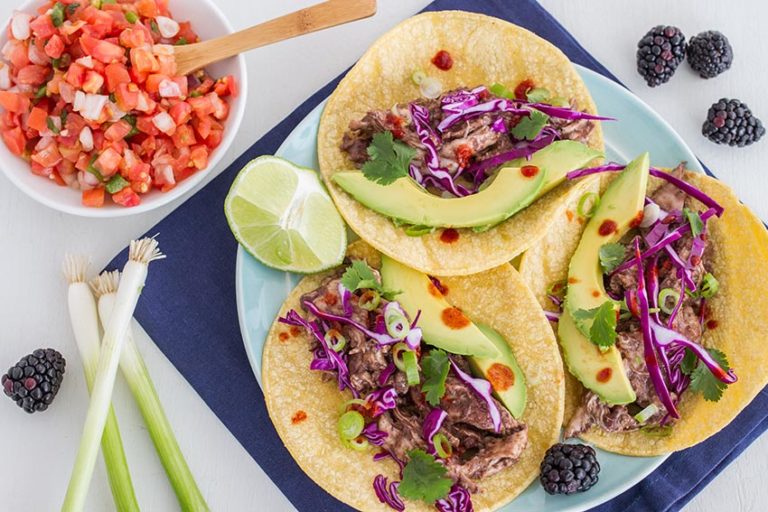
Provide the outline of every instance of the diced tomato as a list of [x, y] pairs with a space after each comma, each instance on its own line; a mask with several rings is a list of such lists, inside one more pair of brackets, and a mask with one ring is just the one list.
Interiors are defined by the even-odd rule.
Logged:
[[149, 135], [156, 136], [160, 134], [160, 132], [154, 124], [152, 120], [152, 116], [139, 116], [137, 120], [136, 126], [138, 130]]
[[159, 15], [159, 11], [155, 0], [139, 0], [135, 5], [138, 13], [143, 17], [153, 18]]
[[147, 92], [155, 94], [159, 92], [159, 84], [164, 80], [168, 79], [167, 75], [157, 74], [150, 74], [147, 78], [145, 83], [145, 87]]
[[71, 162], [73, 164], [77, 162], [79, 158], [82, 148], [79, 143], [72, 146], [59, 145], [59, 151], [65, 161]]
[[28, 55], [29, 55], [27, 47], [23, 42], [11, 40], [3, 48], [3, 55], [7, 57], [14, 68], [18, 69], [24, 67], [30, 63]]
[[194, 90], [202, 95], [207, 94], [214, 87], [215, 83], [212, 79], [206, 77], [203, 82]]
[[94, 164], [101, 172], [106, 177], [111, 176], [118, 170], [122, 156], [112, 148], [108, 148], [100, 154]]
[[185, 124], [177, 127], [175, 132], [172, 137], [174, 143], [176, 147], [189, 146], [195, 144], [196, 140], [195, 138], [194, 131], [190, 126]]
[[197, 116], [192, 120], [192, 124], [199, 136], [203, 139], [207, 138], [211, 131], [212, 127], [212, 123], [210, 117], [206, 115], [202, 117]]
[[159, 71], [159, 63], [151, 51], [145, 48], [134, 48], [130, 50], [130, 57], [132, 68], [139, 73], [153, 73]]
[[63, 159], [55, 143], [52, 143], [44, 148], [32, 154], [31, 158], [33, 162], [37, 163], [44, 168], [51, 168], [58, 164]]
[[26, 140], [20, 127], [16, 127], [2, 131], [2, 138], [8, 148], [14, 155], [21, 156], [24, 152]]
[[191, 148], [190, 160], [194, 167], [198, 169], [202, 169], [206, 167], [208, 162], [208, 149], [203, 145], [196, 145]]
[[136, 108], [138, 104], [140, 92], [138, 90], [135, 84], [120, 83], [115, 90], [115, 94], [116, 102], [119, 108], [124, 111], [130, 111]]
[[110, 14], [93, 6], [89, 6], [82, 12], [81, 16], [87, 21], [88, 25], [83, 27], [83, 33], [92, 37], [98, 40], [105, 38], [113, 30], [114, 20]]
[[81, 88], [85, 80], [87, 69], [81, 65], [77, 63], [72, 63], [69, 67], [65, 75], [65, 79], [68, 83], [77, 88]]
[[86, 55], [90, 55], [95, 59], [106, 64], [123, 61], [125, 57], [125, 50], [118, 45], [102, 40], [98, 40], [93, 37], [86, 35], [82, 35], [79, 40], [81, 46]]
[[38, 85], [46, 82], [50, 72], [47, 67], [30, 64], [18, 70], [16, 77], [16, 82], [21, 84]]
[[236, 96], [238, 92], [236, 81], [232, 75], [229, 75], [218, 80], [215, 84], [214, 88], [214, 92], [220, 97], [232, 96]]
[[209, 114], [213, 114], [214, 110], [210, 97], [208, 95], [204, 96], [196, 97], [191, 97], [187, 99], [187, 101], [198, 116], [201, 117], [207, 116]]
[[21, 93], [6, 91], [0, 91], [0, 105], [8, 111], [18, 113], [23, 113], [28, 111], [30, 104], [29, 98]]
[[36, 38], [44, 39], [48, 38], [56, 33], [56, 28], [53, 24], [51, 16], [48, 14], [43, 14], [34, 19], [30, 23], [30, 29]]
[[40, 132], [46, 131], [48, 128], [47, 124], [48, 116], [48, 112], [41, 108], [33, 107], [27, 120], [27, 126], [31, 128]]
[[139, 196], [134, 190], [129, 187], [125, 187], [125, 188], [118, 192], [112, 195], [112, 200], [117, 204], [127, 207], [131, 207], [136, 206], [140, 204], [141, 200]]
[[90, 207], [102, 207], [104, 203], [105, 197], [105, 189], [102, 187], [89, 190], [84, 190], [82, 193], [82, 202], [83, 206]]
[[62, 186], [66, 186], [66, 183], [62, 178], [59, 172], [55, 169], [54, 168], [51, 172], [50, 177], [57, 185]]
[[223, 138], [223, 130], [212, 130], [211, 132], [205, 140], [207, 146], [212, 149], [216, 148], [220, 145]]
[[59, 58], [62, 54], [64, 50], [64, 42], [60, 36], [55, 34], [48, 41], [45, 45], [44, 50], [45, 54], [49, 57], [53, 59]]
[[189, 43], [197, 42], [199, 38], [192, 28], [190, 22], [179, 22], [179, 32], [176, 37], [180, 39], [182, 38]]
[[187, 102], [182, 101], [175, 104], [169, 109], [169, 113], [174, 120], [175, 124], [180, 125], [185, 124], [189, 120], [191, 116], [192, 108]]
[[83, 83], [82, 88], [84, 92], [89, 93], [96, 94], [100, 92], [102, 87], [104, 83], [104, 77], [97, 72], [92, 70], [88, 70], [85, 75], [85, 78]]
[[65, 129], [70, 133], [74, 135], [79, 135], [82, 130], [86, 125], [85, 119], [78, 114], [73, 112], [68, 114], [65, 124]]
[[107, 90], [111, 93], [116, 91], [119, 84], [127, 84], [131, 82], [130, 76], [127, 69], [124, 65], [117, 63], [110, 63], [105, 68], [105, 73], [107, 84]]
[[127, 48], [136, 48], [153, 43], [149, 33], [143, 25], [137, 24], [120, 32], [119, 40], [121, 45]]
[[188, 82], [187, 77], [183, 76], [173, 76], [172, 80], [179, 88], [181, 92], [181, 97], [186, 97], [188, 94]]
[[105, 139], [112, 141], [119, 141], [125, 138], [131, 130], [131, 126], [128, 122], [124, 120], [120, 120], [109, 127], [104, 133]]

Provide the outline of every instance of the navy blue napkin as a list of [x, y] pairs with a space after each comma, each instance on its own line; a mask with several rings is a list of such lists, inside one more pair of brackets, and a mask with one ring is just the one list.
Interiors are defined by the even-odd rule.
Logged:
[[[155, 265], [163, 265], [162, 272], [151, 271], [135, 316], [159, 347], [255, 460], [300, 511], [331, 511], [350, 510], [313, 483], [294, 462], [278, 437], [268, 416], [262, 393], [252, 373], [242, 342], [236, 310], [235, 283], [236, 244], [223, 215], [224, 198], [238, 170], [256, 156], [273, 153], [296, 125], [321, 101], [328, 96], [338, 82], [338, 77], [306, 101], [242, 155], [223, 173], [148, 232], [161, 234], [161, 246], [168, 259]], [[661, 467], [642, 482], [611, 501], [595, 509], [599, 511], [673, 511], [681, 508], [768, 427], [768, 396], [764, 390], [731, 425], [705, 443], [670, 457]], [[588, 53], [551, 15], [533, 0], [437, 0], [425, 10], [461, 9], [481, 12], [502, 18], [528, 28], [557, 46], [573, 61], [613, 79], [618, 80]], [[121, 268], [127, 258], [125, 251], [110, 262], [110, 268]]]

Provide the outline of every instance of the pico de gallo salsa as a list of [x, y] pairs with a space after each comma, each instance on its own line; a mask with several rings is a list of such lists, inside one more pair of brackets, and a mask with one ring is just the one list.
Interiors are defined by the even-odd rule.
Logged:
[[199, 41], [189, 22], [173, 21], [167, 0], [62, 0], [46, 2], [35, 15], [16, 11], [7, 30], [8, 40], [1, 52], [5, 62], [0, 62], [0, 135], [11, 152], [29, 161], [33, 173], [82, 192], [82, 205], [101, 208], [110, 196], [112, 203], [127, 207], [139, 205], [143, 195], [155, 189], [166, 193], [184, 179], [207, 166], [209, 155], [222, 141], [223, 125], [230, 111], [228, 99], [237, 94], [237, 85], [232, 75], [214, 79], [202, 71], [189, 76], [178, 76], [173, 47]]

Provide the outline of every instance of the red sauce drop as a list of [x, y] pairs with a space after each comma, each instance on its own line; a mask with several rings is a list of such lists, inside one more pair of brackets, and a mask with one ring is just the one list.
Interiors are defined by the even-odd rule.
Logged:
[[569, 222], [572, 222], [574, 218], [574, 213], [570, 210], [566, 210], [566, 216]]
[[296, 326], [291, 326], [289, 331], [291, 336], [294, 337], [298, 336], [301, 332], [300, 328]]
[[556, 294], [562, 291], [562, 290], [564, 286], [562, 282], [557, 282], [559, 283], [555, 283], [551, 288], [552, 292], [553, 292]]
[[593, 290], [592, 292], [592, 296], [596, 298], [601, 296], [600, 292], [598, 290]]
[[325, 302], [330, 306], [336, 305], [338, 301], [338, 297], [337, 295], [330, 292], [327, 292], [323, 297]]
[[460, 168], [466, 168], [469, 164], [474, 152], [471, 146], [467, 144], [461, 144], [456, 148], [455, 153], [457, 163]]
[[438, 289], [438, 288], [431, 280], [428, 285], [428, 290], [429, 294], [437, 298], [442, 298], [443, 296], [442, 292]]
[[607, 219], [602, 222], [598, 229], [599, 235], [604, 236], [608, 236], [616, 232], [617, 228], [617, 224], [614, 220]]
[[707, 233], [701, 233], [700, 236], [701, 240], [706, 242], [708, 240], [708, 236]]
[[581, 281], [577, 278], [573, 277], [569, 277], [568, 279], [568, 283], [571, 284], [575, 284], [580, 282]]
[[386, 116], [386, 121], [389, 126], [391, 131], [394, 138], [400, 139], [404, 136], [403, 123], [403, 119], [389, 111]]
[[453, 65], [453, 61], [452, 57], [449, 52], [443, 50], [439, 50], [434, 56], [431, 61], [433, 65], [434, 65], [439, 69], [446, 71], [451, 69]]
[[531, 165], [528, 165], [521, 167], [521, 174], [526, 177], [530, 178], [536, 176], [539, 172], [539, 168], [536, 166]]
[[640, 210], [630, 222], [629, 227], [634, 228], [640, 225], [643, 220], [644, 216], [644, 212]]
[[691, 263], [695, 266], [699, 265], [701, 263], [701, 259], [700, 257], [696, 255], [692, 255], [691, 258]]
[[531, 91], [535, 86], [534, 82], [530, 79], [525, 79], [517, 85], [514, 91], [515, 97], [518, 99], [523, 99], [523, 100], [527, 99], [527, 93]]
[[454, 307], [450, 307], [443, 310], [441, 314], [441, 319], [445, 325], [452, 329], [462, 329], [471, 324], [470, 320], [464, 315], [462, 311]]
[[514, 385], [515, 380], [515, 376], [512, 370], [508, 366], [498, 363], [493, 363], [486, 373], [486, 376], [495, 391], [500, 392], [505, 391]]
[[672, 214], [668, 214], [662, 221], [661, 220], [662, 224], [667, 225], [674, 221], [676, 217]]
[[280, 332], [278, 336], [280, 341], [284, 342], [288, 340], [289, 338], [290, 337], [288, 332]]
[[307, 419], [307, 414], [303, 410], [299, 410], [292, 416], [291, 421], [294, 425], [299, 423]]
[[717, 320], [711, 319], [707, 321], [706, 324], [707, 329], [713, 329], [717, 328], [719, 324], [718, 324]]
[[460, 236], [459, 232], [453, 228], [444, 229], [440, 236], [440, 240], [444, 243], [449, 244], [456, 242]]
[[448, 287], [442, 282], [437, 278], [433, 276], [429, 276], [429, 278], [431, 282], [442, 295], [444, 296], [448, 294]]
[[596, 376], [596, 380], [599, 382], [603, 383], [607, 382], [611, 379], [612, 373], [612, 369], [608, 367], [606, 367], [599, 371]]

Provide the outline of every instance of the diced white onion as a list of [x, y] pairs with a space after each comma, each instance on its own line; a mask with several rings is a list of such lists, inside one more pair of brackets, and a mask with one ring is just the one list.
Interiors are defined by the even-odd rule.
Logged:
[[437, 79], [433, 77], [425, 77], [421, 82], [419, 86], [420, 91], [423, 96], [430, 99], [435, 99], [441, 95], [443, 86], [441, 82]]
[[108, 101], [106, 105], [107, 111], [110, 116], [110, 121], [114, 122], [119, 120], [123, 118], [127, 113], [123, 111], [112, 101]]
[[81, 91], [76, 91], [73, 106], [73, 110], [80, 112], [85, 119], [92, 120], [98, 120], [104, 107], [109, 99], [107, 95], [86, 94]]
[[74, 101], [76, 92], [74, 86], [64, 81], [59, 84], [59, 92], [62, 99], [67, 103], [73, 103]]
[[89, 190], [97, 186], [101, 185], [100, 181], [95, 175], [90, 172], [84, 171], [78, 171], [78, 180], [83, 190]]
[[175, 51], [174, 46], [166, 44], [154, 44], [151, 49], [155, 56], [173, 56]]
[[20, 40], [25, 40], [29, 38], [31, 34], [30, 27], [30, 22], [32, 18], [32, 15], [23, 12], [15, 11], [12, 17], [11, 26], [11, 32], [14, 38]]
[[8, 65], [4, 63], [0, 63], [0, 90], [6, 90], [11, 87], [10, 73], [10, 69]]
[[165, 184], [172, 185], [176, 183], [173, 171], [173, 167], [168, 164], [162, 164], [155, 167], [155, 182], [160, 185]]
[[81, 144], [84, 151], [91, 151], [94, 147], [94, 143], [92, 131], [89, 126], [85, 126], [81, 131], [79, 136], [79, 140]]
[[8, 40], [3, 46], [1, 51], [3, 58], [7, 61], [9, 61], [14, 47], [18, 43]]
[[164, 133], [169, 134], [173, 133], [175, 130], [175, 125], [171, 116], [166, 112], [160, 112], [152, 118], [153, 123], [158, 129]]
[[181, 96], [182, 92], [180, 87], [177, 83], [172, 80], [166, 78], [162, 80], [159, 84], [159, 93], [161, 97], [170, 98], [177, 98]]
[[55, 142], [54, 138], [51, 136], [43, 136], [38, 142], [35, 146], [35, 151], [42, 151]]
[[75, 62], [79, 64], [88, 69], [93, 69], [94, 66], [93, 57], [89, 55], [88, 56], [82, 57], [76, 60]]
[[660, 215], [660, 207], [654, 203], [650, 203], [645, 206], [643, 214], [643, 219], [640, 224], [640, 227], [645, 228], [649, 227], [654, 224]]
[[159, 30], [161, 34], [164, 38], [169, 38], [173, 37], [177, 35], [180, 29], [179, 23], [170, 18], [163, 16], [157, 16], [155, 19]]
[[41, 65], [45, 66], [50, 65], [50, 58], [34, 44], [30, 44], [28, 48], [28, 57], [30, 61], [34, 64]]
[[145, 93], [141, 92], [140, 91], [138, 98], [136, 109], [137, 110], [143, 112], [148, 112], [149, 110], [149, 104], [146, 97]]

